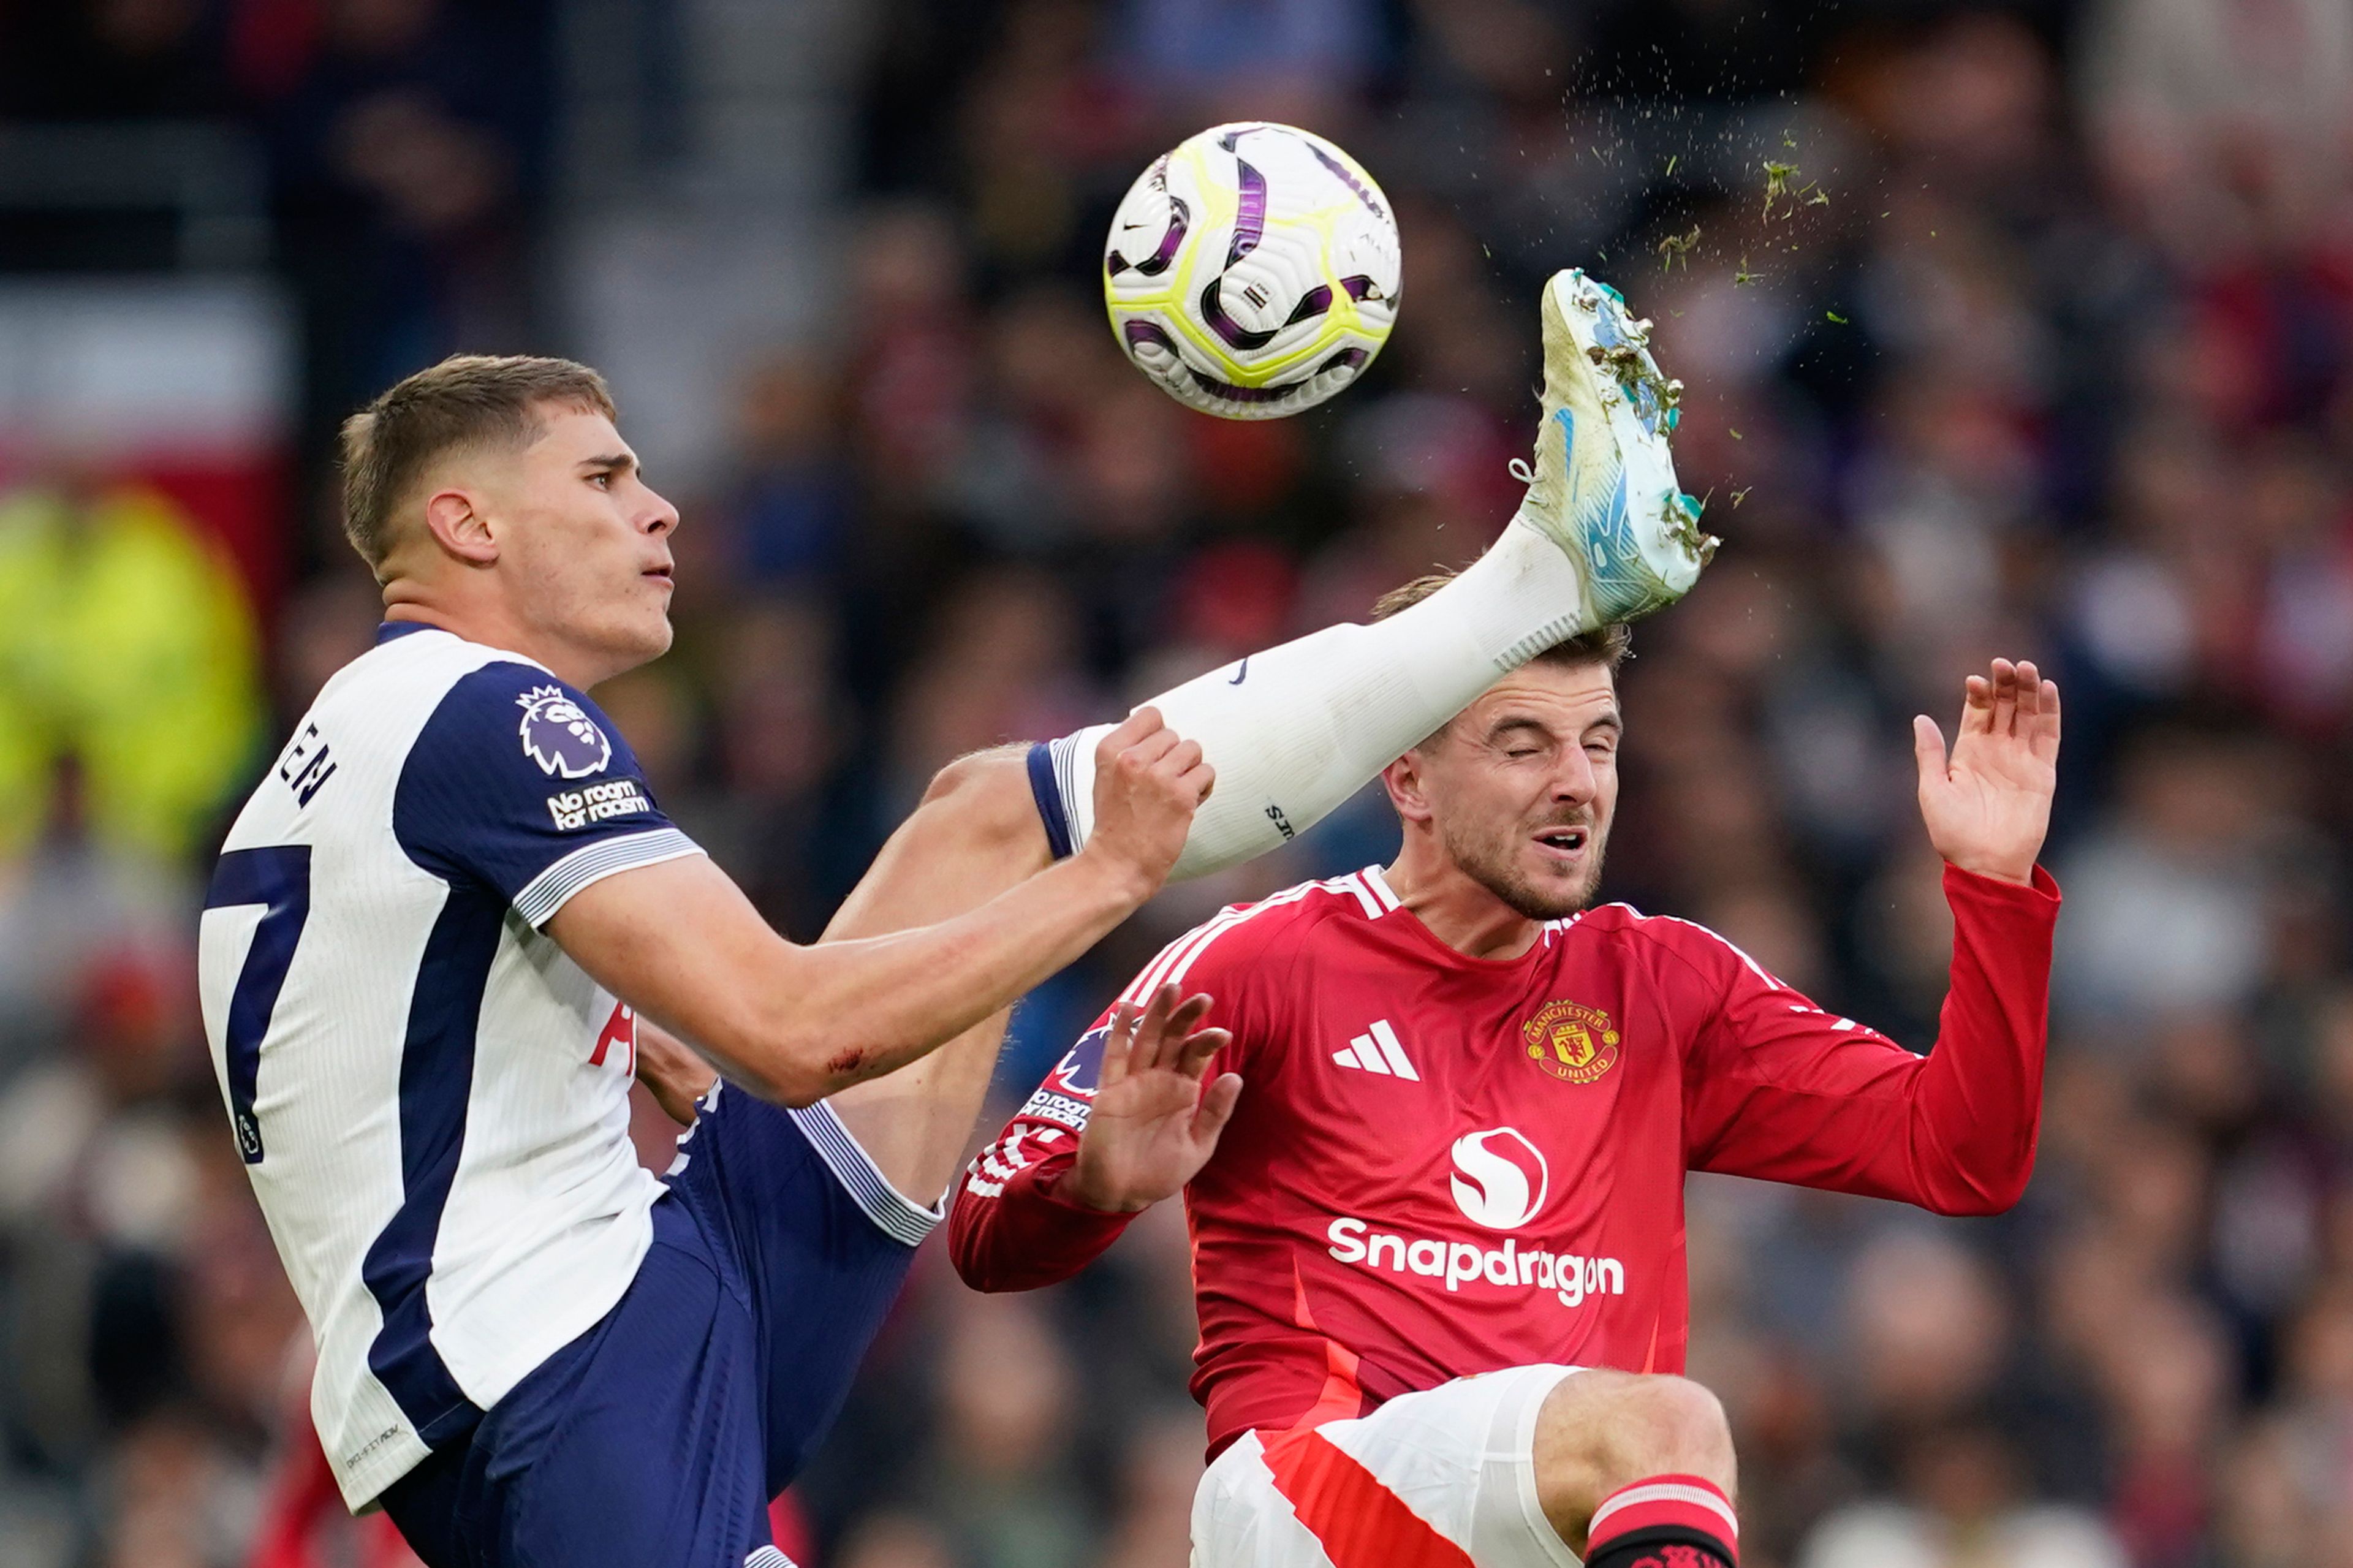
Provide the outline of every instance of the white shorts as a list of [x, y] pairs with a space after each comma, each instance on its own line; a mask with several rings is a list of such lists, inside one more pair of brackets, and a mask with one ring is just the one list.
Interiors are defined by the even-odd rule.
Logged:
[[1538, 1502], [1532, 1444], [1543, 1400], [1577, 1366], [1537, 1364], [1460, 1379], [1392, 1400], [1368, 1415], [1327, 1423], [1310, 1431], [1244, 1435], [1210, 1465], [1198, 1489], [1191, 1520], [1192, 1568], [1578, 1568], [1578, 1561], [1548, 1523]]

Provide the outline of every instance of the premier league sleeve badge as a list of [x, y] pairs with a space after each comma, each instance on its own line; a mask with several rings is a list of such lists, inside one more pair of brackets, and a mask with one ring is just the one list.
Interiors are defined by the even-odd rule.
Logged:
[[611, 746], [608, 738], [575, 699], [558, 686], [537, 686], [516, 700], [524, 711], [518, 729], [523, 752], [549, 775], [575, 780], [605, 770], [611, 759]]

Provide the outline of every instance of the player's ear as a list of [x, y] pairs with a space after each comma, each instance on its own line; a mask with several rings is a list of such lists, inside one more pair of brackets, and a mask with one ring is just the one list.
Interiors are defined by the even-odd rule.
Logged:
[[468, 489], [446, 487], [428, 495], [423, 507], [426, 525], [439, 550], [468, 565], [487, 566], [495, 563], [499, 554], [498, 543], [488, 519]]
[[1428, 822], [1433, 815], [1426, 796], [1423, 771], [1424, 759], [1418, 748], [1405, 753], [1383, 770], [1381, 778], [1393, 807], [1403, 820], [1409, 822]]

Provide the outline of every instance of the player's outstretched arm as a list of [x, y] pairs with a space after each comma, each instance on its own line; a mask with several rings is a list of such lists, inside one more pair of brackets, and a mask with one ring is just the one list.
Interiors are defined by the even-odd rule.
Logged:
[[547, 931], [581, 967], [637, 1011], [694, 1046], [744, 1088], [796, 1106], [906, 1065], [996, 1012], [1083, 952], [1160, 887], [1181, 849], [1195, 812], [1214, 781], [1198, 746], [1176, 736], [1145, 708], [1104, 737], [1097, 751], [1097, 831], [1082, 850], [965, 914], [933, 926], [881, 937], [798, 947], [774, 932], [732, 880], [704, 857], [686, 857], [619, 873], [580, 890], [548, 921]]
[[1716, 939], [1704, 938], [1690, 954], [1725, 977], [1712, 1018], [1695, 1038], [1686, 1075], [1686, 1122], [1692, 1167], [1905, 1201], [1948, 1215], [1998, 1214], [2018, 1202], [2031, 1173], [2039, 1129], [2056, 885], [2035, 866], [2049, 819], [2060, 734], [2058, 690], [2030, 664], [1994, 660], [1988, 676], [1968, 678], [1960, 725], [1949, 753], [1933, 721], [1915, 721], [1920, 804], [1932, 844], [1947, 862], [1944, 888], [1955, 925], [1950, 982], [1936, 1046], [1924, 1058], [1856, 1023], [1827, 1014]]

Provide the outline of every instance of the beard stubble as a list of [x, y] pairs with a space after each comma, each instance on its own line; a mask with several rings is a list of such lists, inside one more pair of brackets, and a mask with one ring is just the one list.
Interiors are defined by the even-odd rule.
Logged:
[[1584, 827], [1588, 835], [1587, 865], [1574, 884], [1536, 885], [1523, 874], [1515, 863], [1514, 852], [1520, 840], [1518, 833], [1482, 840], [1459, 833], [1453, 824], [1447, 824], [1440, 834], [1448, 854], [1461, 870], [1524, 918], [1538, 921], [1560, 920], [1588, 908], [1599, 886], [1606, 853], [1606, 835], [1590, 820], [1548, 826]]

